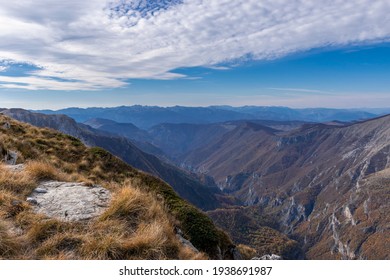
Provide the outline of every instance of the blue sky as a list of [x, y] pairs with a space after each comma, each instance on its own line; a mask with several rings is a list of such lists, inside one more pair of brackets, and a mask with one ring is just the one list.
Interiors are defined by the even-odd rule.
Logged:
[[51, 108], [131, 105], [135, 104], [169, 106], [174, 105], [198, 106], [217, 105], [264, 105], [269, 106], [355, 108], [360, 107], [390, 107], [390, 5], [389, 1], [360, 1], [353, 4], [335, 0], [319, 1], [222, 0], [208, 1], [165, 0], [69, 1], [55, 5], [49, 0], [23, 1], [16, 7], [11, 2], [0, 6], [0, 107], [19, 107], [35, 109]]

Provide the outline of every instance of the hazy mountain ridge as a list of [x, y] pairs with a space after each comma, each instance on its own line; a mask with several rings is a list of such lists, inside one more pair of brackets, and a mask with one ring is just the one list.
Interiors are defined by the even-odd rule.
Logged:
[[114, 121], [106, 119], [97, 118], [93, 119], [89, 119], [83, 123], [95, 129], [96, 129], [116, 134], [124, 137], [130, 139], [141, 141], [145, 141], [150, 140], [147, 131], [141, 129], [137, 127], [131, 123], [118, 123]]
[[106, 119], [97, 118], [88, 120], [82, 123], [96, 129], [96, 132], [100, 131], [119, 136], [123, 137], [128, 139], [143, 151], [156, 156], [167, 161], [167, 155], [160, 149], [151, 143], [152, 139], [147, 131], [141, 129], [130, 123], [118, 123], [114, 121]]
[[[153, 143], [173, 159], [176, 163], [180, 165], [184, 163], [186, 155], [192, 151], [196, 151], [205, 146], [209, 143], [221, 137], [226, 133], [233, 130], [241, 124], [249, 121], [241, 120], [236, 121], [230, 121], [221, 123], [207, 124], [163, 124], [157, 125], [149, 129], [148, 131]], [[286, 131], [300, 127], [300, 126], [306, 122], [294, 121], [275, 121], [257, 120], [249, 122], [255, 125], [263, 125], [277, 130]]]
[[89, 108], [85, 109], [77, 108], [71, 108], [54, 111], [52, 110], [41, 110], [36, 112], [48, 114], [64, 114], [69, 116], [79, 122], [84, 122], [90, 119], [99, 118], [109, 119], [121, 123], [131, 123], [140, 128], [147, 129], [162, 123], [183, 123], [200, 124], [221, 122], [237, 120], [250, 120], [255, 119], [281, 121], [294, 121], [323, 122], [336, 120], [343, 121], [348, 121], [371, 118], [377, 115], [368, 112], [345, 109], [325, 109], [321, 108], [305, 109], [293, 109], [286, 107], [272, 107], [250, 106], [239, 107], [223, 106], [197, 107], [190, 107], [178, 106], [170, 107], [144, 106], [137, 105], [133, 106], [125, 106], [109, 108]]

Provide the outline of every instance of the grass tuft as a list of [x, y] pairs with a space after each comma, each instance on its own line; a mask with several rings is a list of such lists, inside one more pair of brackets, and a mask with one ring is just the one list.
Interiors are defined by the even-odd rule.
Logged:
[[39, 161], [29, 161], [25, 166], [25, 172], [37, 181], [50, 180], [66, 181], [68, 178], [64, 173], [60, 171], [51, 164], [47, 162]]
[[9, 233], [9, 228], [7, 224], [4, 221], [0, 220], [0, 259], [4, 258], [8, 258], [12, 256], [18, 251], [19, 247], [19, 245], [16, 239], [12, 238]]
[[257, 253], [256, 250], [248, 246], [243, 244], [238, 244], [236, 248], [240, 253], [243, 259], [246, 260], [250, 260], [255, 257], [257, 257]]

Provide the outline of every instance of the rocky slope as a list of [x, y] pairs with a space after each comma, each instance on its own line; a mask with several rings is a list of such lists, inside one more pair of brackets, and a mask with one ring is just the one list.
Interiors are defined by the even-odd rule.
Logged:
[[[390, 258], [388, 243], [383, 236], [389, 233], [388, 220], [384, 214], [390, 203], [388, 197], [389, 187], [387, 183], [388, 173], [379, 173], [390, 166], [390, 115], [350, 125], [336, 125], [315, 124], [305, 125], [295, 131], [283, 132], [251, 122], [246, 122], [200, 149], [190, 153], [186, 156], [184, 164], [192, 169], [212, 176], [222, 190], [239, 198], [248, 205], [255, 205], [265, 213], [274, 217], [282, 231], [300, 241], [309, 258], [375, 258], [379, 256], [374, 251], [381, 252], [381, 258]], [[372, 183], [379, 177], [383, 184]]]
[[[191, 152], [195, 153], [200, 149], [219, 139], [228, 132], [230, 132], [247, 121], [229, 121], [229, 122], [206, 124], [160, 124], [153, 127], [148, 130], [150, 140], [154, 145], [158, 147], [175, 162], [179, 165], [183, 163], [185, 156]], [[301, 126], [305, 122], [295, 121], [280, 121], [254, 120], [250, 122], [284, 131], [288, 131]]]

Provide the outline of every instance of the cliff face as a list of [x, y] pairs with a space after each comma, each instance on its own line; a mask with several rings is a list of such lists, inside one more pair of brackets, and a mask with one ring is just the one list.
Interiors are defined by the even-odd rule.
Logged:
[[309, 258], [375, 258], [380, 257], [374, 251], [382, 252], [381, 257], [390, 258], [387, 240], [382, 238], [384, 233], [389, 233], [388, 220], [382, 213], [389, 207], [390, 200], [388, 199], [389, 185], [385, 182], [389, 179], [386, 169], [390, 167], [390, 116], [379, 118], [351, 125], [305, 125], [295, 131], [287, 132], [276, 131], [248, 125], [238, 127], [203, 148], [186, 156], [186, 163], [194, 169], [212, 176], [222, 190], [239, 198], [247, 205], [255, 205], [267, 214], [273, 215], [282, 231], [300, 241]]
[[[371, 174], [357, 181], [355, 186], [340, 195], [333, 203], [325, 202], [326, 197], [321, 197], [324, 207], [319, 206], [314, 209], [313, 213], [306, 221], [299, 225], [296, 231], [299, 235], [303, 236], [307, 250], [307, 257], [312, 258], [330, 258], [337, 257], [345, 259], [390, 259], [390, 241], [389, 237], [390, 227], [390, 220], [387, 213], [390, 209], [389, 203], [390, 195], [389, 189], [390, 183], [390, 169], [385, 170]], [[319, 239], [319, 233], [323, 236]]]

